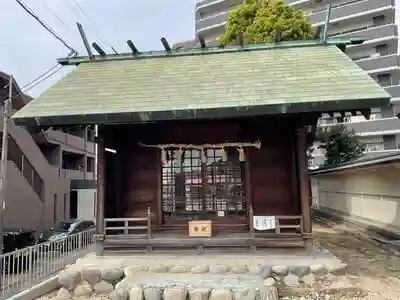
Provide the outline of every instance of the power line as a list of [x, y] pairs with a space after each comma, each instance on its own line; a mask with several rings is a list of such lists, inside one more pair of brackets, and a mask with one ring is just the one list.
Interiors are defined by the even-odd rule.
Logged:
[[22, 0], [16, 0], [16, 1], [25, 11], [26, 12], [38, 22], [39, 22], [41, 26], [47, 30], [50, 34], [58, 40], [66, 47], [70, 50], [76, 52], [76, 50], [74, 49], [65, 41], [58, 35], [57, 35], [53, 29], [42, 21], [35, 12], [23, 3]]
[[40, 75], [23, 86], [21, 87], [21, 91], [22, 90], [30, 86], [38, 80], [47, 75], [47, 74], [55, 69], [60, 66], [58, 63], [54, 65], [46, 71], [44, 72]]
[[75, 33], [75, 31], [60, 18], [54, 11], [49, 8], [48, 4], [45, 4], [44, 6], [58, 21], [65, 27], [72, 32]]
[[38, 81], [32, 86], [28, 88], [23, 91], [25, 93], [29, 91], [38, 85], [54, 75], [62, 69], [62, 66], [58, 66], [60, 67], [51, 72], [46, 76], [42, 78], [42, 79]]
[[99, 40], [103, 46], [109, 46], [114, 53], [117, 53], [115, 49], [105, 36], [101, 33], [100, 29], [96, 26], [95, 22], [92, 20], [79, 3], [75, 0], [71, 0], [71, 4], [68, 0], [63, 0], [70, 10], [76, 15], [82, 19], [82, 15], [88, 21], [95, 32], [96, 35], [98, 36]]

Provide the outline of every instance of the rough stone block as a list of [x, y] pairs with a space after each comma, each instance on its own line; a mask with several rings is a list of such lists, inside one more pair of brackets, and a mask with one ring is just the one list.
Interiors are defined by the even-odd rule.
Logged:
[[189, 299], [192, 300], [207, 300], [209, 299], [210, 289], [206, 288], [195, 288], [197, 289], [190, 290], [189, 293]]
[[147, 288], [145, 289], [144, 290], [144, 296], [145, 300], [161, 300], [162, 298], [162, 293], [160, 289], [156, 288]]
[[315, 275], [321, 276], [326, 274], [327, 272], [327, 270], [325, 266], [321, 264], [314, 264], [316, 265], [311, 265], [310, 267], [310, 271]]
[[149, 267], [149, 272], [160, 273], [164, 273], [168, 272], [168, 266], [162, 264], [160, 265], [154, 265]]
[[264, 287], [259, 290], [259, 297], [256, 299], [263, 300], [279, 300], [279, 296], [278, 291], [276, 287]]
[[289, 271], [289, 268], [287, 266], [283, 266], [277, 265], [278, 266], [273, 266], [272, 269], [273, 274], [277, 275], [278, 276], [283, 276], [281, 277], [288, 275]]
[[310, 273], [310, 267], [308, 266], [295, 266], [290, 268], [290, 273], [291, 273], [299, 277], [302, 277]]
[[300, 281], [307, 285], [312, 285], [314, 284], [316, 279], [315, 280], [315, 275], [311, 273], [310, 273], [306, 275], [301, 278]]
[[189, 267], [184, 265], [175, 265], [177, 266], [173, 266], [170, 268], [170, 272], [173, 273], [187, 273], [189, 271]]
[[129, 292], [129, 300], [144, 300], [143, 290], [139, 287], [133, 287], [135, 288], [131, 288]]
[[291, 273], [286, 276], [285, 276], [283, 280], [285, 285], [289, 286], [290, 287], [297, 287], [299, 283], [299, 277]]
[[270, 278], [265, 279], [263, 285], [264, 283], [264, 286], [268, 287], [272, 287], [276, 285], [276, 282], [274, 278], [270, 277]]
[[129, 294], [128, 290], [127, 290], [123, 288], [117, 288], [109, 294], [109, 298], [112, 300], [128, 300], [129, 298]]
[[191, 273], [196, 274], [200, 274], [207, 273], [209, 271], [209, 267], [207, 266], [202, 266], [198, 265], [200, 266], [195, 266], [191, 268]]
[[185, 288], [175, 287], [168, 287], [164, 289], [163, 295], [163, 299], [166, 300], [186, 300], [187, 298], [187, 291]]
[[255, 275], [260, 274], [263, 269], [263, 266], [259, 264], [255, 264], [257, 265], [249, 265], [247, 266], [249, 271], [249, 273], [253, 274]]
[[82, 268], [81, 274], [83, 279], [91, 285], [93, 286], [94, 285], [100, 281], [101, 275], [100, 269], [99, 267], [91, 266], [86, 266]]
[[101, 278], [105, 281], [107, 282], [115, 285], [118, 282], [123, 278], [124, 273], [122, 269], [115, 267], [113, 268], [105, 268], [101, 270]]
[[256, 296], [256, 292], [254, 290], [246, 289], [247, 290], [236, 291], [233, 295], [233, 300], [255, 300], [257, 295]]
[[130, 277], [135, 276], [136, 273], [141, 272], [146, 272], [150, 269], [149, 268], [148, 266], [140, 265], [133, 265], [125, 268], [123, 272], [125, 277]]
[[229, 269], [227, 265], [214, 265], [210, 266], [209, 272], [215, 274], [222, 274], [227, 273]]
[[91, 296], [93, 294], [93, 290], [92, 287], [85, 283], [79, 285], [75, 288], [74, 293], [75, 297], [79, 297], [83, 298]]
[[232, 273], [239, 274], [244, 274], [248, 272], [248, 270], [247, 266], [243, 265], [235, 265], [231, 267], [231, 269]]
[[57, 292], [56, 299], [57, 300], [67, 300], [72, 299], [71, 294], [66, 288], [62, 288]]
[[265, 267], [261, 267], [261, 269], [260, 273], [259, 273], [262, 278], [265, 279], [272, 276], [272, 271], [271, 267], [267, 266], [263, 266]]
[[233, 300], [233, 296], [231, 291], [226, 289], [215, 289], [211, 291], [209, 298], [209, 300]]
[[129, 278], [125, 278], [116, 284], [115, 287], [116, 291], [118, 289], [122, 289], [128, 291], [132, 288], [138, 287], [137, 283], [135, 281], [132, 277], [127, 277]]
[[60, 286], [70, 291], [74, 290], [76, 286], [76, 282], [74, 277], [73, 276], [73, 275], [66, 271], [61, 271], [58, 276], [58, 279]]
[[93, 288], [96, 294], [107, 294], [113, 291], [113, 285], [111, 283], [104, 281], [100, 281], [100, 282], [94, 285]]

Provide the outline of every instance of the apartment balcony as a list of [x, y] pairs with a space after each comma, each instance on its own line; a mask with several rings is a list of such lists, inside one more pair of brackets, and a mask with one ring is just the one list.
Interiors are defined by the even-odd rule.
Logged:
[[374, 40], [383, 38], [388, 37], [397, 37], [398, 33], [397, 32], [397, 25], [393, 24], [386, 25], [380, 26], [373, 25], [369, 26], [361, 27], [355, 30], [346, 30], [330, 35], [332, 37], [339, 37], [360, 38], [366, 40]]
[[356, 62], [361, 68], [369, 73], [374, 73], [374, 71], [382, 70], [382, 72], [386, 72], [399, 67], [399, 59], [397, 54], [389, 54], [391, 55], [380, 56], [357, 60]]
[[94, 172], [86, 172], [86, 179], [85, 176], [85, 172], [82, 170], [65, 169], [61, 169], [61, 177], [63, 177], [72, 180], [84, 180], [82, 179], [90, 180], [94, 180]]
[[196, 26], [196, 33], [199, 34], [203, 31], [204, 31], [210, 28], [210, 27], [214, 27], [225, 26], [226, 23], [228, 19], [229, 11], [223, 11], [196, 21], [195, 28]]
[[[49, 130], [47, 131], [46, 132], [46, 136], [49, 141], [52, 142], [59, 144], [63, 144], [63, 146], [67, 149], [72, 152], [76, 151], [77, 152], [84, 152], [85, 150], [85, 142], [84, 138], [56, 130]], [[91, 142], [87, 142], [86, 148], [88, 153], [93, 154], [95, 153], [95, 143]]]
[[388, 133], [393, 134], [393, 131], [398, 131], [400, 134], [400, 119], [392, 117], [394, 118], [386, 118], [357, 122], [345, 123], [346, 127], [349, 129], [366, 136], [370, 135], [374, 135], [374, 133], [377, 135], [384, 135], [381, 133], [385, 132]]
[[394, 98], [400, 98], [400, 85], [395, 85], [393, 86], [389, 86], [385, 87], [385, 90]]
[[[339, 21], [350, 17], [359, 15], [368, 14], [368, 12], [374, 13], [375, 12], [382, 12], [386, 10], [394, 9], [394, 0], [365, 0], [351, 3], [336, 5], [338, 6], [333, 5], [332, 10], [331, 17], [331, 21]], [[313, 24], [320, 24], [325, 22], [326, 14], [326, 7], [320, 10], [309, 15], [309, 21]], [[291, 2], [297, 2], [296, 0]], [[290, 2], [289, 0], [285, 2]]]

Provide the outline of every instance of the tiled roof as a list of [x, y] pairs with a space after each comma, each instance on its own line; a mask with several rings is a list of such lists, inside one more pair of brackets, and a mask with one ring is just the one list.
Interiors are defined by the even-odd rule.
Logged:
[[102, 123], [212, 117], [303, 112], [308, 111], [327, 111], [341, 109], [356, 109], [386, 105], [391, 97], [379, 85], [334, 45], [323, 45], [313, 42], [304, 42], [288, 46], [254, 46], [230, 48], [232, 50], [210, 50], [157, 55], [124, 55], [98, 58], [90, 62], [83, 60], [76, 69], [14, 115], [15, 122], [27, 124], [36, 119], [44, 125], [52, 124], [85, 123]]

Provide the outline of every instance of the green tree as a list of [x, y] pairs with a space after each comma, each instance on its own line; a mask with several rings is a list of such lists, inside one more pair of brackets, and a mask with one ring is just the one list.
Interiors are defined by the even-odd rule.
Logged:
[[280, 41], [299, 40], [304, 40], [313, 39], [315, 33], [303, 11], [300, 9], [290, 6], [279, 0], [246, 0], [238, 7], [230, 12], [227, 25], [224, 33], [220, 38], [220, 43], [224, 45], [237, 43], [239, 34], [243, 34], [243, 42], [250, 44], [255, 43], [270, 42], [274, 40], [275, 32], [279, 31], [280, 37]]
[[350, 131], [343, 125], [335, 125], [337, 126], [325, 127], [319, 127], [316, 134], [316, 141], [318, 148], [325, 149], [325, 165], [336, 165], [342, 163], [348, 162], [352, 160], [362, 156], [365, 149], [364, 144], [359, 141], [354, 131]]

